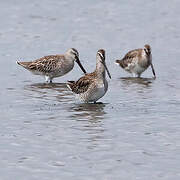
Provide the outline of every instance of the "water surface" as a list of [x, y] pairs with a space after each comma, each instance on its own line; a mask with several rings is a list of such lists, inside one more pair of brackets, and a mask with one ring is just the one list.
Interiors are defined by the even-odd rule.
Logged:
[[[1, 122], [0, 129], [0, 180], [11, 180], [15, 177], [22, 180], [50, 179], [57, 180], [61, 179], [74, 180], [153, 180], [180, 180], [180, 174], [180, 79], [179, 73], [180, 65], [179, 61], [180, 53], [180, 37], [179, 33], [180, 25], [179, 12], [180, 4], [179, 0], [165, 1], [161, 0], [145, 1], [141, 0], [137, 1], [114, 0], [96, 1], [83, 1], [59, 0], [49, 1], [7, 0], [1, 2], [0, 11], [1, 26], [0, 31], [0, 115]], [[95, 56], [98, 49], [103, 47], [106, 51], [106, 61], [113, 78], [109, 81], [109, 89], [107, 93], [101, 100], [102, 104], [87, 104], [79, 103], [65, 85], [66, 80], [77, 80], [82, 74], [77, 64], [72, 72], [61, 78], [55, 79], [53, 84], [45, 84], [42, 77], [32, 75], [28, 72], [15, 64], [15, 60], [32, 60], [45, 55], [63, 53], [70, 47], [78, 48], [80, 54], [80, 58], [87, 72], [92, 72], [95, 67]], [[150, 68], [145, 72], [140, 79], [134, 78], [115, 65], [114, 61], [118, 58], [122, 58], [127, 51], [141, 47], [148, 42], [152, 47], [153, 61], [157, 76], [154, 81]]]

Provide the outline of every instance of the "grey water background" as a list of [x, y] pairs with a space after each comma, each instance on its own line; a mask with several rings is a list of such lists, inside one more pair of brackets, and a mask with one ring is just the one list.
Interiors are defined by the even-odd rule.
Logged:
[[[49, 180], [121, 180], [180, 180], [180, 59], [180, 18], [179, 14], [180, 0], [154, 0], [150, 1], [140, 0], [106, 0], [102, 1], [84, 0], [73, 1], [69, 0], [38, 0], [8, 0], [4, 1], [0, 0], [0, 7], [0, 180], [34, 180], [38, 179]], [[33, 75], [16, 64], [15, 60], [32, 60], [46, 55], [63, 53], [70, 47], [78, 48], [81, 61], [88, 72], [92, 72], [95, 67], [96, 53], [99, 48], [104, 48], [106, 52], [106, 60], [113, 79], [109, 81], [109, 89], [105, 96], [100, 100], [104, 104], [83, 104], [78, 102], [64, 84], [68, 80], [77, 80], [82, 74], [77, 64], [70, 73], [63, 77], [55, 79], [53, 85], [46, 85], [43, 78]], [[156, 80], [152, 80], [152, 73], [150, 68], [142, 75], [143, 79], [135, 79], [114, 64], [115, 60], [124, 56], [129, 50], [143, 47], [147, 42], [152, 46], [153, 61], [157, 76]]]

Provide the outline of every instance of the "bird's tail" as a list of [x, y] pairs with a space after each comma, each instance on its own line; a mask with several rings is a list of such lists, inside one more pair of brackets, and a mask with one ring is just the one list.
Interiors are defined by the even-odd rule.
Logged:
[[72, 88], [74, 84], [75, 81], [68, 81], [66, 84], [69, 89], [72, 90]]
[[24, 62], [16, 61], [17, 64], [25, 68], [27, 68], [31, 62]]
[[124, 61], [122, 60], [116, 60], [115, 63], [116, 64], [122, 67], [123, 69], [124, 67]]

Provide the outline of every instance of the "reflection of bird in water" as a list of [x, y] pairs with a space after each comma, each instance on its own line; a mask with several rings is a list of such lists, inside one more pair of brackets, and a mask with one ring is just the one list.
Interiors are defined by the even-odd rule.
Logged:
[[36, 75], [41, 75], [45, 77], [46, 82], [52, 82], [52, 79], [58, 77], [62, 76], [66, 74], [73, 69], [74, 65], [74, 62], [77, 62], [83, 72], [86, 73], [86, 72], [81, 63], [79, 59], [79, 54], [77, 50], [73, 48], [69, 49], [69, 51], [68, 49], [64, 55], [53, 55], [45, 56], [36, 60], [27, 62], [21, 62], [17, 61], [17, 64], [20, 65], [31, 72]]
[[147, 91], [148, 93], [152, 91], [152, 83], [154, 82], [154, 78], [136, 78], [130, 77], [128, 78], [120, 78], [121, 86], [120, 84], [121, 89], [128, 93], [129, 95], [127, 96], [131, 97], [131, 96], [133, 97], [141, 95], [143, 97], [144, 97], [143, 94], [146, 94], [147, 97]]
[[120, 79], [123, 84], [129, 85], [134, 84], [138, 84], [142, 85], [147, 86], [147, 87], [151, 85], [151, 84], [154, 80], [154, 78], [140, 78], [126, 77], [121, 77]]
[[33, 88], [36, 89], [36, 88], [39, 89], [53, 89], [62, 88], [66, 87], [66, 84], [64, 83], [53, 83], [49, 84], [45, 83], [33, 83], [33, 84], [25, 86], [26, 87], [32, 88], [33, 90]]
[[104, 133], [105, 129], [103, 125], [104, 124], [103, 121], [105, 118], [106, 113], [104, 110], [106, 104], [88, 104], [86, 103], [82, 104], [74, 104], [73, 106], [69, 107], [69, 110], [68, 110], [72, 115], [68, 117], [76, 121], [72, 128], [75, 129], [77, 129], [85, 133], [83, 137], [83, 139], [89, 142], [87, 148], [92, 149], [98, 146], [99, 142], [99, 140], [104, 139]]
[[61, 102], [62, 101], [67, 101], [67, 99], [69, 100], [71, 93], [69, 92], [67, 87], [65, 83], [48, 83], [50, 84], [44, 83], [33, 83], [35, 84], [27, 85], [23, 88], [31, 92], [30, 94], [28, 93], [27, 95], [32, 97], [34, 98], [47, 99], [51, 99], [55, 97], [56, 99], [57, 100]]
[[78, 120], [89, 120], [93, 123], [97, 122], [102, 119], [104, 119], [104, 115], [106, 114], [104, 110], [105, 104], [89, 104], [85, 103], [83, 104], [76, 104], [69, 109], [69, 110], [74, 114], [70, 116], [73, 118], [76, 118]]

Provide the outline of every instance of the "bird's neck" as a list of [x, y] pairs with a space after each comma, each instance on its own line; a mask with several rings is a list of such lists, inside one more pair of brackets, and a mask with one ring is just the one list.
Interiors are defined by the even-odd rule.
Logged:
[[99, 61], [97, 61], [96, 66], [96, 70], [95, 68], [96, 75], [100, 78], [105, 78], [105, 68], [103, 64]]

